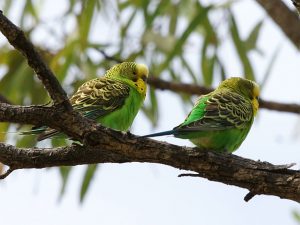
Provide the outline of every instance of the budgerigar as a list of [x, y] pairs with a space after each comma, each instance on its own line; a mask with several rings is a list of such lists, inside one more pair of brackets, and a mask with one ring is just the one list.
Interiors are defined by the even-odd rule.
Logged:
[[[124, 62], [114, 66], [106, 72], [103, 77], [93, 79], [84, 83], [70, 99], [70, 101], [74, 109], [82, 113], [86, 117], [95, 120], [102, 125], [120, 131], [127, 131], [131, 125], [146, 96], [146, 89], [147, 91], [146, 81], [148, 77], [148, 69], [145, 65], [132, 62]], [[53, 129], [45, 127], [39, 127], [27, 132], [23, 132], [23, 134], [40, 134], [38, 138], [39, 141], [53, 136], [59, 133], [59, 132]]]
[[218, 87], [218, 88], [209, 94], [200, 96], [196, 102], [193, 108], [183, 123], [173, 129], [173, 130], [147, 135], [143, 137], [152, 137], [173, 134], [176, 138], [188, 139], [197, 146], [203, 149], [212, 150], [220, 152], [233, 152], [240, 146], [246, 137], [251, 127], [259, 106], [258, 100], [259, 92], [259, 86], [254, 82], [243, 78], [233, 77], [223, 81]]

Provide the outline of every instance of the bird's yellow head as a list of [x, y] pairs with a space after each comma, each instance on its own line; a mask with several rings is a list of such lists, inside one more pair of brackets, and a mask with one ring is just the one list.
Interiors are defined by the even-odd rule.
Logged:
[[258, 100], [260, 92], [258, 84], [253, 81], [246, 79], [238, 77], [233, 77], [223, 81], [219, 86], [218, 88], [228, 88], [242, 95], [248, 99], [250, 99], [252, 104], [254, 114], [255, 116], [257, 112], [259, 107], [259, 103]]
[[148, 77], [148, 69], [146, 65], [142, 64], [138, 64], [134, 62], [122, 62], [124, 63], [117, 64], [107, 71], [105, 76], [121, 80], [132, 86], [133, 88], [137, 89], [138, 92], [144, 96], [146, 96], [147, 86], [146, 82]]

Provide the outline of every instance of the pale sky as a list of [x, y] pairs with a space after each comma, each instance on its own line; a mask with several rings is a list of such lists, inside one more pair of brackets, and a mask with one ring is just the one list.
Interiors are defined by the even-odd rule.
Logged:
[[[98, 171], [83, 204], [79, 205], [79, 190], [83, 171], [81, 166], [77, 166], [72, 173], [66, 193], [59, 202], [60, 177], [57, 169], [25, 170], [16, 171], [0, 183], [0, 220], [2, 225], [33, 225], [68, 224], [77, 225], [81, 224], [130, 225], [164, 225], [168, 224], [177, 225], [196, 225], [200, 224], [211, 225], [215, 224], [232, 225], [276, 224], [293, 225], [297, 224], [292, 216], [292, 210], [300, 210], [299, 204], [288, 200], [283, 200], [273, 196], [255, 196], [248, 204], [242, 199], [249, 191], [240, 188], [206, 180], [202, 178], [178, 178], [177, 175], [184, 172], [174, 168], [157, 164], [139, 163], [129, 163], [125, 164], [104, 164]], [[288, 113], [280, 113], [261, 109], [246, 140], [235, 154], [255, 160], [266, 161], [277, 164], [297, 163], [296, 169], [300, 164], [299, 144], [299, 116]], [[281, 50], [269, 80], [262, 93], [262, 98], [269, 100], [276, 100], [284, 102], [299, 102], [300, 98], [299, 84], [300, 78], [298, 73], [300, 60], [299, 53], [270, 19], [266, 19], [259, 41], [259, 45], [269, 59], [277, 46], [281, 45]], [[143, 134], [170, 129], [182, 122], [188, 109], [182, 109], [182, 104], [177, 95], [167, 91], [158, 93], [161, 112], [158, 126], [153, 130], [150, 124], [142, 113], [138, 114], [133, 126], [132, 132], [136, 134]], [[259, 20], [265, 17], [265, 12], [252, 0], [244, 0], [236, 4], [233, 9], [241, 29], [243, 38]], [[241, 69], [231, 45], [227, 44], [224, 48], [224, 57], [228, 71], [234, 75], [241, 75]], [[266, 59], [254, 53], [251, 57], [259, 82], [268, 63]], [[193, 146], [188, 141], [176, 139], [171, 137], [162, 137], [157, 139], [180, 145]], [[197, 52], [191, 52], [191, 57]]]

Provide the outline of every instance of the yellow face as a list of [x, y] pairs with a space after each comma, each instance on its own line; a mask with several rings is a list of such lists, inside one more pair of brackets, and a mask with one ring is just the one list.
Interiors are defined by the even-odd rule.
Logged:
[[138, 64], [134, 62], [122, 62], [124, 63], [117, 64], [107, 71], [105, 75], [107, 77], [111, 77], [115, 79], [119, 79], [125, 82], [135, 88], [141, 95], [145, 97], [146, 95], [147, 87], [146, 83], [148, 76], [148, 69], [146, 65], [142, 64]]
[[133, 83], [137, 89], [137, 91], [145, 97], [146, 96], [147, 86], [146, 82], [148, 77], [148, 69], [146, 65], [142, 64], [137, 64], [136, 66], [136, 70], [133, 72], [134, 78], [132, 79]]
[[259, 107], [259, 102], [258, 102], [260, 91], [258, 85], [255, 83], [254, 82], [253, 94], [252, 98], [253, 97], [251, 101], [252, 101], [252, 103], [254, 115], [256, 115], [257, 112]]

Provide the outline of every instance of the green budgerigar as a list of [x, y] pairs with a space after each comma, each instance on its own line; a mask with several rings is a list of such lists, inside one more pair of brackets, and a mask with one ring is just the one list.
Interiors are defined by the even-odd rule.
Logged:
[[[103, 77], [93, 79], [84, 83], [70, 99], [70, 101], [74, 109], [82, 113], [83, 116], [95, 120], [102, 125], [120, 131], [127, 131], [130, 127], [133, 121], [144, 101], [147, 88], [146, 81], [148, 77], [148, 68], [143, 64], [138, 64], [134, 62], [124, 62], [114, 66], [106, 72]], [[37, 139], [40, 141], [58, 134], [59, 132], [56, 130], [44, 126], [22, 133], [25, 134], [40, 134]]]
[[200, 96], [196, 102], [193, 108], [183, 123], [173, 129], [173, 130], [147, 135], [143, 137], [152, 137], [173, 134], [176, 138], [188, 139], [197, 146], [203, 149], [212, 150], [220, 152], [233, 152], [240, 146], [246, 137], [251, 127], [259, 106], [258, 100], [259, 92], [259, 86], [254, 82], [243, 78], [233, 77], [223, 81], [218, 87], [218, 88], [209, 94]]

